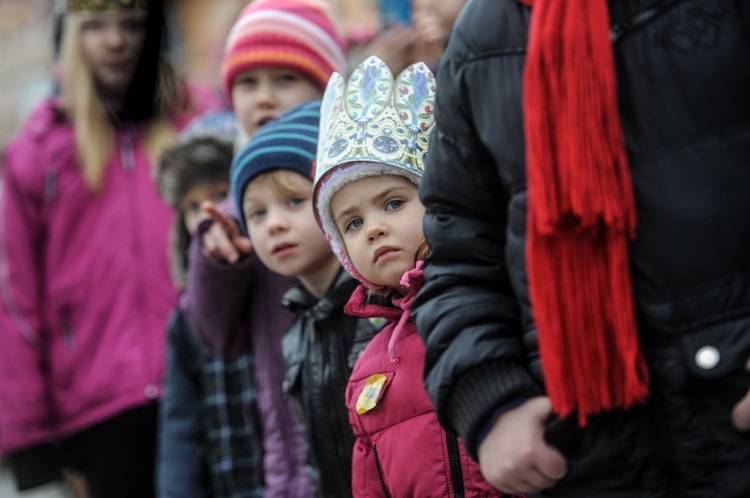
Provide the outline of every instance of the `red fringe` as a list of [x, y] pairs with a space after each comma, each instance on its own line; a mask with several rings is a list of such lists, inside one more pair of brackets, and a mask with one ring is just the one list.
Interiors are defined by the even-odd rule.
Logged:
[[628, 254], [628, 239], [635, 237], [636, 217], [635, 202], [618, 111], [614, 57], [609, 35], [609, 15], [606, 0], [521, 0], [533, 6], [524, 81], [524, 108], [529, 202], [527, 260], [531, 301], [539, 336], [541, 357], [548, 392], [555, 412], [563, 416], [577, 411], [580, 424], [584, 426], [588, 417], [605, 409], [630, 407], [648, 396], [648, 374], [638, 341]]

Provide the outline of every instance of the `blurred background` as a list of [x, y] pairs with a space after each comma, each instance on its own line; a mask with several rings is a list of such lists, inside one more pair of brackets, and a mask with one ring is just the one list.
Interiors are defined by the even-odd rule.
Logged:
[[[55, 0], [0, 0], [0, 149], [5, 146], [34, 104], [51, 91], [51, 74], [54, 50]], [[239, 12], [250, 0], [167, 0], [167, 10], [172, 58], [182, 72], [193, 80], [205, 83], [218, 89], [219, 66], [227, 33]], [[356, 45], [369, 40], [378, 29], [378, 0], [331, 0], [348, 42]]]

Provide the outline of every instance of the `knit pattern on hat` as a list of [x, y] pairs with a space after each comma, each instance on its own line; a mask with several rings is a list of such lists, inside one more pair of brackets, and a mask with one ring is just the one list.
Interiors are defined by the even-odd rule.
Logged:
[[244, 192], [248, 184], [260, 174], [281, 169], [294, 171], [310, 179], [317, 148], [320, 113], [320, 101], [312, 101], [289, 109], [282, 115], [266, 124], [238, 151], [233, 160], [230, 175], [231, 192], [237, 207], [243, 232], [248, 233], [242, 204]]
[[255, 0], [243, 10], [229, 33], [222, 63], [222, 87], [230, 103], [233, 79], [240, 73], [258, 67], [269, 67], [286, 68], [299, 72], [323, 91], [333, 71], [344, 73], [346, 64], [344, 44], [334, 20], [330, 6], [325, 0]]

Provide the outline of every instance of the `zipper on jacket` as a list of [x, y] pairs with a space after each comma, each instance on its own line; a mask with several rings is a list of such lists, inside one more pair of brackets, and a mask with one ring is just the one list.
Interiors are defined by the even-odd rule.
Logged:
[[463, 483], [463, 476], [461, 466], [458, 439], [456, 435], [446, 432], [446, 436], [451, 479], [454, 491], [454, 498], [464, 498], [465, 494]]
[[315, 325], [316, 321], [309, 309], [305, 313], [305, 319], [307, 323], [306, 325], [309, 331], [310, 329], [309, 339], [310, 343], [315, 343], [317, 340], [317, 333]]
[[373, 445], [373, 452], [376, 466], [378, 475], [382, 490], [384, 494], [387, 498], [392, 498], [386, 486], [382, 468], [380, 462], [377, 450], [377, 445]]
[[61, 323], [61, 330], [62, 334], [63, 344], [66, 350], [73, 350], [75, 347], [75, 342], [74, 329], [70, 315], [71, 313], [69, 307], [64, 307], [61, 311], [60, 315]]
[[640, 27], [653, 19], [667, 9], [677, 3], [685, 0], [664, 0], [654, 5], [650, 6], [633, 15], [630, 19], [613, 23], [610, 30], [610, 38], [613, 43], [617, 41], [624, 36], [626, 32]]
[[64, 345], [67, 350], [73, 350], [75, 347], [75, 339], [72, 324], [67, 321], [62, 325], [62, 329], [63, 341]]
[[129, 130], [125, 132], [125, 133], [121, 143], [121, 158], [124, 171], [132, 172], [135, 166], [135, 157], [133, 133]]
[[49, 170], [45, 172], [44, 193], [44, 201], [47, 203], [51, 203], [56, 199], [57, 189], [57, 172], [53, 170]]

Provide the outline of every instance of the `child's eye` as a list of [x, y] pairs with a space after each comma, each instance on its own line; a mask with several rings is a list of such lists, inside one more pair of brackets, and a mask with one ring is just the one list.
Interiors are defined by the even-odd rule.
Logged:
[[359, 218], [355, 218], [346, 223], [345, 228], [346, 231], [350, 231], [355, 230], [361, 227], [363, 223], [361, 219]]
[[228, 195], [227, 191], [222, 191], [215, 194], [214, 195], [214, 202], [218, 203], [226, 199]]
[[286, 74], [281, 74], [278, 78], [280, 82], [287, 83], [295, 82], [299, 80], [299, 78], [296, 74], [290, 73], [284, 73]]
[[136, 33], [145, 32], [145, 21], [140, 20], [136, 19], [132, 19], [125, 21], [123, 25], [124, 29], [132, 33]]
[[386, 204], [386, 210], [398, 210], [404, 203], [404, 201], [400, 199], [390, 199]]
[[289, 205], [293, 207], [299, 206], [304, 204], [306, 199], [305, 199], [301, 197], [294, 197], [289, 200]]
[[254, 86], [257, 82], [256, 78], [249, 76], [240, 76], [235, 82], [236, 85], [249, 86]]
[[195, 213], [201, 210], [201, 205], [199, 202], [193, 201], [186, 206], [186, 211], [190, 213]]
[[88, 31], [95, 31], [104, 28], [104, 23], [97, 19], [90, 19], [85, 21], [81, 25], [81, 29]]
[[261, 209], [252, 209], [248, 211], [248, 219], [258, 219], [264, 215], [266, 214], [265, 210]]

